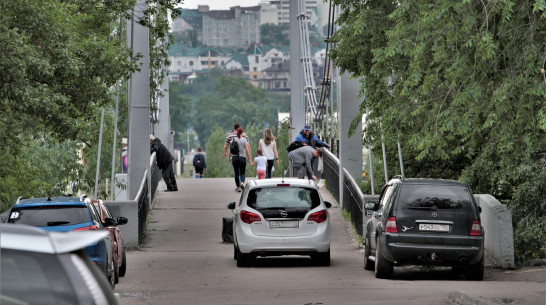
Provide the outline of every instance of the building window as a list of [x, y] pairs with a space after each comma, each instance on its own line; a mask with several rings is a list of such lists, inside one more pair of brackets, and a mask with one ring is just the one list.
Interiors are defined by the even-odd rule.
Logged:
[[253, 70], [254, 71], [256, 72], [257, 71], [257, 67], [254, 67]]
[[193, 61], [189, 61], [189, 65], [192, 66], [193, 66]]
[[178, 67], [179, 66], [183, 63], [179, 60], [177, 62]]
[[259, 63], [259, 56], [255, 56], [255, 63]]

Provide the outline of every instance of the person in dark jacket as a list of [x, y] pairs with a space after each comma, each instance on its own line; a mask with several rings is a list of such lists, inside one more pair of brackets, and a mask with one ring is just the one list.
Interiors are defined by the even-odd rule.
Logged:
[[160, 139], [156, 138], [152, 135], [150, 135], [150, 139], [151, 153], [155, 152], [156, 154], [157, 165], [162, 172], [162, 176], [167, 186], [167, 191], [178, 191], [175, 175], [174, 176], [173, 164], [174, 158], [166, 146], [161, 143]]
[[322, 141], [311, 131], [311, 125], [307, 124], [306, 124], [294, 141], [302, 142], [305, 146], [306, 145], [310, 146], [314, 148], [325, 147], [330, 148], [329, 144]]
[[205, 156], [202, 152], [202, 148], [198, 146], [197, 151], [198, 153], [194, 155], [193, 161], [193, 165], [195, 169], [196, 174], [195, 178], [203, 178], [203, 171], [206, 170], [206, 160]]

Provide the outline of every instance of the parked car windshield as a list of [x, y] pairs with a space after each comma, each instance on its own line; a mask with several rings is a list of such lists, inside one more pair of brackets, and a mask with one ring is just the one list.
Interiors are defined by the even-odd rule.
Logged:
[[320, 198], [317, 190], [308, 188], [286, 187], [274, 187], [270, 188], [259, 188], [250, 190], [247, 201], [247, 205], [255, 209], [282, 208], [303, 208], [312, 209], [320, 205]]
[[91, 221], [88, 209], [84, 206], [45, 206], [19, 209], [15, 208], [12, 210], [8, 220], [9, 223], [15, 223], [41, 227], [64, 225], [71, 225], [83, 223]]
[[406, 209], [462, 209], [466, 207], [470, 207], [471, 201], [469, 189], [463, 186], [449, 185], [420, 185], [406, 184], [402, 186], [399, 197], [399, 208]]

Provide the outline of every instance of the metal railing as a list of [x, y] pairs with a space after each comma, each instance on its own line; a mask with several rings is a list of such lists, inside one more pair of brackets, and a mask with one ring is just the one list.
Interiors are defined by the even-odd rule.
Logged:
[[[147, 220], [148, 215], [151, 210], [153, 201], [155, 197], [156, 192], [159, 182], [161, 179], [161, 170], [157, 167], [156, 154], [155, 152], [150, 155], [150, 170], [151, 174], [149, 183], [148, 179], [148, 170], [145, 170], [138, 192], [134, 199], [137, 203], [138, 209], [138, 244], [140, 245], [142, 242], [144, 237], [145, 227]], [[147, 186], [150, 185], [150, 188]]]
[[336, 200], [350, 216], [350, 220], [358, 234], [364, 237], [366, 232], [364, 226], [367, 222], [368, 216], [364, 214], [364, 207], [366, 202], [371, 201], [376, 201], [380, 196], [364, 195], [355, 179], [351, 176], [347, 170], [343, 167], [343, 197], [340, 201], [339, 188], [340, 187], [339, 180], [339, 167], [340, 163], [338, 158], [331, 152], [327, 149], [323, 149], [323, 171], [322, 176], [325, 180], [325, 185], [329, 192], [333, 195]]

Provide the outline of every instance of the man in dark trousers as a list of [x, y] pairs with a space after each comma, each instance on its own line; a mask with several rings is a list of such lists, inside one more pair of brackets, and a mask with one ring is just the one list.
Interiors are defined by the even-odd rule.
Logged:
[[167, 191], [178, 191], [177, 185], [172, 164], [174, 160], [174, 158], [166, 146], [161, 143], [160, 139], [156, 138], [152, 134], [150, 136], [151, 153], [156, 152], [157, 165], [161, 170], [163, 179], [167, 186]]

